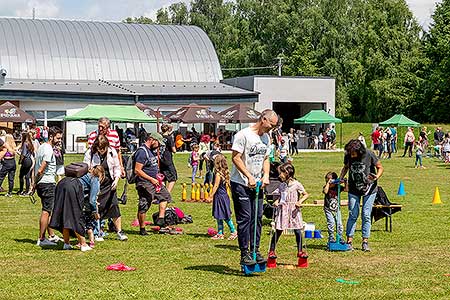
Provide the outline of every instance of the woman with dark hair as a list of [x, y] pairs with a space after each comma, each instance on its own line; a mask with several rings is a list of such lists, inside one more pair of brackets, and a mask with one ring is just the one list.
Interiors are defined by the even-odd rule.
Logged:
[[368, 240], [370, 236], [371, 224], [371, 214], [372, 208], [377, 192], [377, 181], [383, 173], [383, 168], [380, 162], [373, 152], [365, 148], [361, 141], [354, 139], [348, 142], [345, 147], [344, 164], [340, 176], [341, 180], [349, 171], [348, 185], [349, 189], [348, 194], [349, 201], [348, 205], [349, 211], [349, 216], [346, 228], [347, 242], [352, 248], [353, 239], [356, 227], [356, 222], [359, 214], [360, 201], [362, 197], [362, 251], [370, 251]]
[[162, 136], [163, 136], [165, 145], [160, 148], [164, 149], [161, 151], [160, 168], [161, 173], [164, 175], [164, 180], [167, 182], [166, 187], [169, 193], [171, 192], [178, 178], [176, 169], [173, 160], [173, 153], [177, 153], [176, 152], [175, 142], [173, 136], [173, 126], [169, 124], [164, 124], [161, 126]]
[[121, 171], [120, 162], [116, 150], [109, 146], [109, 140], [103, 135], [98, 135], [91, 148], [85, 153], [84, 162], [87, 163], [90, 169], [100, 164], [105, 170], [105, 175], [100, 187], [100, 192], [98, 196], [100, 219], [112, 218], [114, 223], [118, 239], [123, 241], [129, 238], [121, 231], [121, 214], [119, 209], [116, 189], [121, 175]]
[[[19, 179], [19, 188], [18, 195], [25, 195], [30, 192], [30, 185], [31, 171], [33, 164], [33, 158], [35, 155], [35, 151], [33, 143], [31, 139], [31, 136], [29, 132], [22, 132], [21, 148], [19, 162], [20, 166]], [[25, 184], [25, 192], [24, 189], [24, 182]]]

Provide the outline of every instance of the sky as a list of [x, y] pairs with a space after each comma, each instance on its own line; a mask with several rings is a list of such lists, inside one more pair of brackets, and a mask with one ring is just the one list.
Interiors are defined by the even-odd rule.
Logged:
[[[33, 8], [35, 8], [36, 18], [50, 18], [80, 20], [115, 21], [121, 21], [129, 16], [146, 16], [154, 18], [158, 9], [164, 6], [169, 6], [170, 4], [182, 1], [188, 3], [191, 1], [187, 0], [0, 0], [0, 16], [11, 17], [32, 17]], [[436, 3], [443, 1], [441, 0], [406, 0], [411, 9], [418, 20], [419, 24], [425, 29], [427, 29]]]

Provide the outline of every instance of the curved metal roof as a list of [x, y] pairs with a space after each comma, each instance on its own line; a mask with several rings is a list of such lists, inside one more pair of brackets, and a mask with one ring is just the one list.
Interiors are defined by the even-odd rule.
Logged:
[[21, 79], [64, 80], [96, 80], [100, 79], [124, 81], [217, 82], [223, 78], [218, 58], [212, 43], [204, 31], [195, 26], [151, 25], [105, 22], [0, 18], [0, 67], [7, 69], [7, 77]]

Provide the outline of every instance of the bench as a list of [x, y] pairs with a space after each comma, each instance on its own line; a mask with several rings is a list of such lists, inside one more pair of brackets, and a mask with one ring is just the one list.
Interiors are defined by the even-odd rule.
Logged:
[[[403, 206], [404, 205], [397, 204], [393, 204], [391, 205], [373, 205], [373, 208], [387, 208], [389, 209], [389, 213], [390, 214], [385, 217], [385, 231], [393, 232], [392, 231], [392, 209], [395, 208], [402, 208]], [[323, 207], [324, 203], [324, 200], [315, 200], [314, 203], [304, 203], [303, 202], [302, 207]], [[346, 206], [348, 205], [348, 201], [341, 201], [341, 206]]]

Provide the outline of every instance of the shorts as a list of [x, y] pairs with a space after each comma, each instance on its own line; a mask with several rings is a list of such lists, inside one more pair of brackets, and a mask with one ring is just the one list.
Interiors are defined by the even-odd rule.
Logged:
[[177, 181], [178, 177], [177, 178], [177, 173], [176, 169], [174, 165], [169, 165], [171, 166], [161, 166], [161, 173], [163, 174], [165, 178], [164, 180], [168, 182], [173, 182]]
[[159, 204], [162, 202], [172, 202], [171, 196], [165, 186], [161, 186], [161, 192], [157, 193], [154, 185], [147, 181], [139, 181], [136, 185], [136, 187], [139, 199], [138, 210], [139, 213], [143, 213], [147, 212], [153, 202], [155, 204]]
[[59, 165], [58, 167], [57, 165], [56, 174], [56, 175], [61, 176], [65, 175], [65, 172], [64, 165]]
[[54, 183], [38, 183], [36, 187], [36, 191], [38, 196], [40, 197], [42, 206], [42, 211], [45, 211], [51, 213], [53, 209], [55, 196], [55, 190], [56, 184]]

